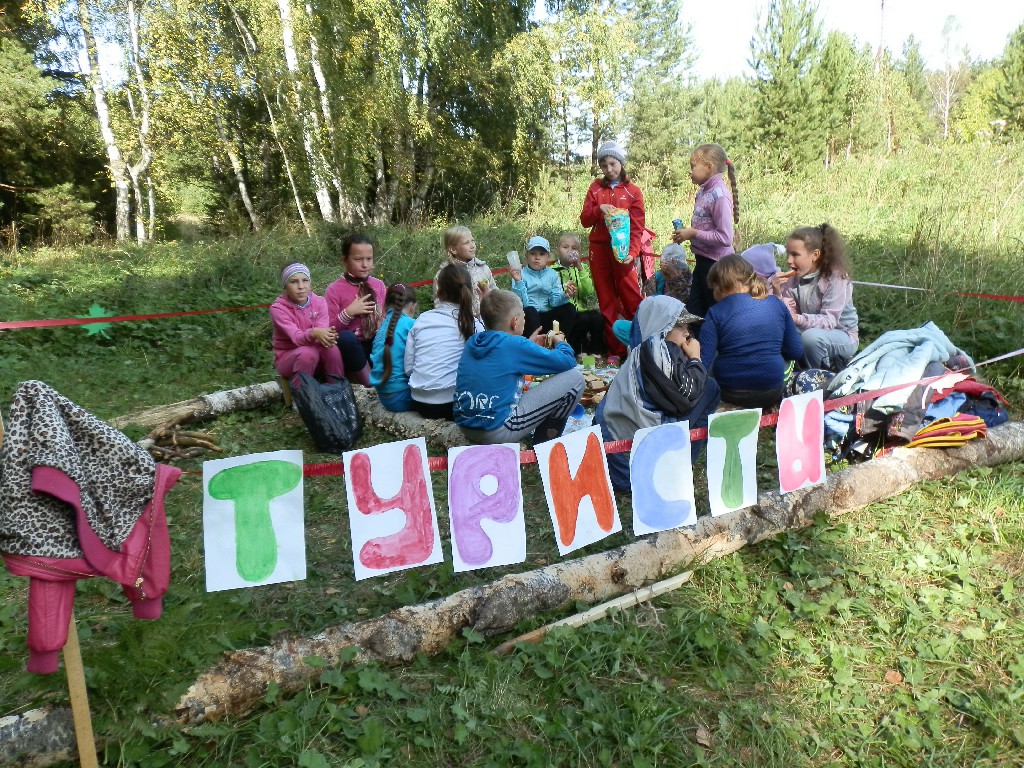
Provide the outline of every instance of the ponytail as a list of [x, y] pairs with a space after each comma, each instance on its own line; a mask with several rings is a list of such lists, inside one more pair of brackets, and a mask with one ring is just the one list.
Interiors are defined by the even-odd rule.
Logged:
[[694, 149], [692, 155], [701, 158], [712, 166], [717, 173], [726, 174], [730, 183], [733, 206], [733, 218], [734, 224], [738, 224], [740, 207], [735, 169], [724, 149], [719, 144], [709, 143], [700, 145]]
[[383, 369], [379, 386], [387, 382], [393, 370], [392, 347], [398, 322], [407, 306], [416, 304], [416, 295], [414, 290], [398, 282], [389, 288], [385, 300], [386, 307], [392, 314], [387, 326], [384, 342], [383, 359]]
[[437, 297], [441, 300], [457, 304], [459, 308], [458, 315], [458, 328], [463, 338], [467, 339], [475, 333], [475, 327], [473, 307], [473, 290], [472, 279], [468, 269], [462, 264], [448, 264], [440, 270], [437, 279]]
[[476, 332], [475, 321], [475, 317], [473, 311], [473, 290], [469, 285], [465, 285], [461, 288], [459, 300], [458, 327], [461, 334], [466, 341]]
[[738, 224], [740, 216], [740, 205], [735, 170], [731, 160], [726, 160], [727, 174], [731, 188], [733, 204], [733, 216], [734, 224]]

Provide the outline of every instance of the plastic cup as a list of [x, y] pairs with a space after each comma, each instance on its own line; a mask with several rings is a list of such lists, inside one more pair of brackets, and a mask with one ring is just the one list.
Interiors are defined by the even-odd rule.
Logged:
[[506, 254], [506, 258], [510, 268], [518, 269], [521, 268], [521, 264], [518, 252], [514, 251], [510, 251]]
[[585, 354], [582, 357], [582, 363], [585, 370], [593, 370], [596, 366], [596, 358], [593, 354], [589, 355]]

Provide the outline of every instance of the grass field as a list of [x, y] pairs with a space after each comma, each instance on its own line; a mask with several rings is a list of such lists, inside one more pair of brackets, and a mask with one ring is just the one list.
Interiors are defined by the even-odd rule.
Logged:
[[[355, 583], [341, 480], [307, 478], [305, 499], [309, 577], [305, 582], [212, 594], [203, 592], [200, 479], [187, 474], [168, 498], [174, 550], [172, 585], [159, 625], [131, 621], [114, 584], [97, 581], [79, 585], [76, 605], [97, 732], [107, 740], [106, 764], [127, 766], [560, 765], [858, 765], [1021, 766], [1024, 762], [1024, 507], [1024, 466], [1011, 465], [922, 486], [839, 521], [827, 521], [707, 565], [679, 592], [499, 660], [487, 652], [494, 642], [469, 631], [442, 656], [399, 668], [351, 666], [324, 670], [318, 684], [291, 698], [269, 690], [265, 708], [240, 721], [174, 732], [153, 727], [152, 716], [169, 712], [184, 689], [225, 650], [266, 642], [282, 633], [310, 633], [335, 622], [360, 619], [495, 578], [497, 573], [455, 574], [448, 564]], [[742, 182], [740, 242], [781, 241], [794, 226], [829, 221], [849, 238], [855, 279], [928, 288], [928, 294], [858, 287], [863, 341], [931, 319], [978, 360], [1020, 347], [1021, 304], [963, 297], [956, 291], [1024, 295], [1019, 266], [1024, 214], [1019, 175], [1024, 155], [996, 149], [938, 155], [924, 147], [897, 161], [852, 163], [795, 186], [775, 177]], [[243, 238], [120, 248], [38, 249], [0, 257], [0, 314], [5, 320], [85, 315], [94, 302], [117, 315], [267, 304], [276, 294], [273, 277], [281, 261], [304, 259], [320, 289], [337, 275], [337, 232], [324, 228], [311, 239], [281, 229]], [[273, 377], [268, 317], [259, 310], [113, 325], [109, 340], [74, 327], [0, 332], [0, 392], [6, 401], [19, 380], [39, 377], [103, 418]], [[2, 572], [0, 576], [0, 716], [68, 698], [63, 678], [24, 675], [25, 583]], [[571, 230], [588, 179], [580, 174], [570, 203], [555, 181], [528, 213], [514, 219], [494, 214], [471, 223], [483, 255], [496, 266], [530, 234]], [[301, 447], [310, 461], [333, 460], [315, 452], [298, 417], [278, 407], [226, 416], [209, 425], [229, 455]], [[378, 228], [378, 270], [386, 280], [428, 278], [438, 258], [440, 223], [419, 229]], [[532, 469], [522, 473], [530, 531], [527, 569], [558, 559], [538, 474]], [[692, 189], [648, 193], [649, 224], [661, 233], [692, 204]], [[1020, 357], [988, 368], [989, 378], [1017, 405], [1024, 401]], [[435, 473], [434, 488], [445, 530], [445, 477]], [[980, 179], [960, 175], [968, 160], [992, 171]], [[586, 550], [608, 549], [632, 538], [621, 534]], [[391, 439], [370, 429], [362, 444]]]

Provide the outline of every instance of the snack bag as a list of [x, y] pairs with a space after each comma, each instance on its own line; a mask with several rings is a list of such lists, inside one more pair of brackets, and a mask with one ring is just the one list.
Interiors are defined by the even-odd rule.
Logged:
[[604, 215], [605, 223], [609, 231], [612, 250], [615, 257], [620, 263], [626, 263], [630, 260], [629, 253], [630, 231], [630, 221], [628, 211], [621, 208], [617, 208]]

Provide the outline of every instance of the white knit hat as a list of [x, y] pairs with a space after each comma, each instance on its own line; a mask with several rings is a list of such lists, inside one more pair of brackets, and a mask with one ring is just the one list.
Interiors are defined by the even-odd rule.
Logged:
[[599, 146], [597, 153], [597, 158], [598, 162], [605, 157], [612, 157], [624, 165], [626, 161], [626, 155], [624, 149], [615, 141], [607, 141]]

